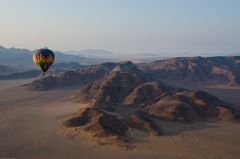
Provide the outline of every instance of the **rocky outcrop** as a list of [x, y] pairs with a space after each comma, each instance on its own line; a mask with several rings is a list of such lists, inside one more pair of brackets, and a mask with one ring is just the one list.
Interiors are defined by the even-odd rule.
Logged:
[[182, 57], [156, 61], [149, 63], [143, 64], [139, 64], [138, 67], [142, 70], [151, 74], [157, 78], [163, 80], [183, 81], [192, 83], [196, 82], [205, 83], [222, 84], [226, 84], [233, 85], [240, 84], [240, 65], [239, 63], [240, 59], [239, 55], [234, 57]]
[[113, 63], [102, 63], [104, 64], [87, 66], [81, 68], [80, 70], [70, 71], [66, 71], [55, 74], [45, 76], [35, 80], [34, 81], [30, 83], [25, 85], [26, 88], [33, 90], [44, 90], [61, 89], [71, 87], [80, 88], [94, 81], [95, 80], [99, 79], [105, 75], [105, 73], [109, 72], [116, 65]]
[[128, 128], [126, 124], [123, 120], [118, 118], [117, 116], [110, 114], [105, 111], [101, 111], [100, 109], [96, 108], [87, 108], [81, 111], [76, 117], [72, 118], [65, 122], [65, 125], [69, 127], [80, 127], [85, 131], [89, 132], [93, 134], [93, 136], [98, 137], [117, 136], [123, 136], [127, 133]]
[[233, 106], [205, 92], [183, 89], [175, 89], [161, 82], [154, 81], [149, 75], [141, 71], [130, 62], [124, 62], [118, 64], [101, 78], [94, 81], [85, 87], [81, 89], [79, 93], [75, 94], [75, 98], [88, 103], [88, 107], [82, 111], [76, 116], [68, 120], [65, 124], [69, 127], [76, 127], [84, 131], [92, 133], [95, 137], [105, 137], [114, 136], [121, 140], [124, 137], [129, 137], [129, 132], [131, 135], [131, 130], [137, 130], [152, 135], [165, 135], [164, 129], [156, 121], [162, 120], [160, 121], [182, 122], [186, 123], [198, 121], [205, 122], [211, 120], [234, 120], [240, 117], [239, 111]]
[[125, 96], [128, 94], [136, 87], [149, 80], [151, 79], [149, 78], [148, 78], [146, 74], [136, 68], [134, 64], [129, 62], [124, 62], [126, 63], [120, 63], [101, 79], [95, 81], [86, 87], [82, 89], [80, 94], [78, 95], [82, 98], [87, 101], [91, 101], [93, 106], [94, 105], [98, 105], [100, 107], [108, 109], [112, 109], [124, 101]]

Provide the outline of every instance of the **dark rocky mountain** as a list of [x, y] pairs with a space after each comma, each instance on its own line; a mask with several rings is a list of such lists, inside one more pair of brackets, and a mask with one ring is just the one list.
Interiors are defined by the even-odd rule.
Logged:
[[[228, 104], [223, 102], [217, 98], [205, 92], [183, 89], [175, 89], [163, 83], [155, 82], [144, 73], [138, 70], [132, 63], [128, 62], [126, 63], [120, 63], [111, 71], [98, 80], [96, 80], [87, 86], [82, 89], [78, 97], [90, 102], [92, 106], [96, 106], [109, 111], [114, 111], [118, 109], [118, 107], [135, 107], [153, 116], [161, 118], [165, 118], [168, 120], [186, 121], [201, 120], [205, 120], [209, 118], [221, 118], [222, 116], [218, 110], [226, 109], [231, 114], [233, 107]], [[125, 69], [117, 69], [120, 67], [126, 67], [128, 71], [125, 71]], [[191, 113], [194, 117], [190, 116], [185, 116]], [[159, 115], [154, 115], [155, 112]], [[128, 67], [124, 66], [127, 65]]]
[[88, 100], [94, 100], [94, 101], [97, 105], [101, 105], [101, 107], [105, 107], [109, 108], [113, 106], [114, 105], [116, 105], [123, 100], [126, 94], [130, 93], [131, 89], [132, 90], [139, 85], [150, 80], [151, 80], [151, 78], [141, 71], [132, 63], [128, 61], [126, 62], [118, 63], [115, 67], [104, 76], [100, 79], [95, 81], [86, 87], [82, 89], [82, 94], [81, 96]]
[[165, 135], [164, 131], [155, 120], [162, 120], [176, 122], [187, 122], [215, 120], [232, 120], [239, 119], [240, 115], [240, 111], [230, 104], [224, 102], [206, 92], [183, 89], [175, 89], [163, 83], [155, 81], [147, 74], [138, 69], [133, 63], [128, 61], [126, 62], [118, 63], [109, 71], [103, 74], [103, 76], [84, 87], [79, 91], [81, 92], [75, 94], [75, 99], [88, 103], [88, 107], [81, 110], [81, 112], [74, 117], [65, 122], [66, 127], [76, 127], [83, 131], [90, 132], [93, 136], [100, 137], [105, 136], [110, 137], [114, 136], [121, 140], [129, 139], [128, 137], [129, 131], [134, 129], [137, 130], [154, 135]]
[[59, 89], [63, 89], [67, 87], [72, 87], [76, 86], [80, 87], [85, 84], [87, 84], [88, 81], [90, 81], [90, 78], [88, 78], [84, 75], [75, 71], [65, 71], [67, 72], [62, 72], [57, 74], [47, 75], [43, 77], [41, 77], [28, 84], [24, 85], [25, 86], [29, 89], [34, 90], [42, 90]]
[[136, 130], [153, 135], [165, 135], [165, 130], [155, 120], [178, 122], [185, 122], [189, 123], [197, 121], [205, 122], [211, 120], [239, 120], [240, 114], [240, 110], [236, 107], [221, 100], [210, 94], [205, 92], [185, 89], [177, 89], [170, 86], [165, 83], [158, 80], [151, 73], [146, 73], [139, 69], [130, 61], [117, 63], [105, 63], [98, 65], [85, 66], [75, 71], [67, 71], [44, 77], [36, 80], [24, 86], [29, 89], [36, 90], [44, 90], [64, 88], [69, 87], [73, 87], [77, 90], [71, 99], [77, 102], [84, 102], [88, 105], [79, 112], [79, 113], [65, 122], [65, 125], [69, 128], [77, 128], [82, 131], [91, 133], [94, 137], [110, 137], [112, 140], [120, 142], [130, 142], [129, 134], [132, 130]]
[[71, 71], [65, 71], [57, 73], [54, 73], [38, 79], [30, 83], [25, 85], [28, 89], [35, 90], [44, 90], [57, 89], [61, 89], [69, 87], [74, 87], [79, 88], [90, 83], [95, 80], [99, 79], [100, 78], [106, 73], [110, 71], [115, 65], [115, 63], [104, 63], [99, 65], [81, 66], [79, 70]]
[[234, 56], [232, 57], [182, 57], [163, 60], [156, 61], [149, 63], [142, 64], [138, 64], [138, 68], [153, 75], [159, 79], [169, 81], [169, 80], [174, 81], [182, 81], [194, 83], [197, 82], [203, 83], [222, 84], [236, 85], [240, 84], [240, 56]]

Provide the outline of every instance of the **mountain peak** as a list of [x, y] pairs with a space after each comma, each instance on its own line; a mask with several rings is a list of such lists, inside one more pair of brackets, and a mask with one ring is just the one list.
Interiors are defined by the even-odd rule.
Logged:
[[135, 64], [134, 64], [130, 61], [124, 61], [119, 63], [116, 65], [116, 67], [110, 72], [118, 72], [122, 71], [123, 72], [127, 71], [136, 70], [137, 68]]

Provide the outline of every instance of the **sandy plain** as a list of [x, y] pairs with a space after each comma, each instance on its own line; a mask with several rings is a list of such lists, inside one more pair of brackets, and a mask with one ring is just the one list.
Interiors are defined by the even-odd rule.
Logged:
[[[63, 122], [74, 115], [84, 104], [72, 102], [68, 97], [76, 90], [66, 90], [44, 91], [40, 92], [27, 90], [20, 86], [32, 80], [14, 80], [0, 81], [0, 158], [31, 159], [41, 159], [56, 158], [61, 159], [69, 158], [73, 159], [77, 158], [86, 159], [130, 159], [134, 158], [143, 159], [153, 159], [157, 158], [172, 159], [240, 159], [240, 123], [232, 122], [224, 122], [214, 121], [206, 123], [197, 123], [191, 124], [177, 123], [162, 121], [156, 121], [166, 131], [167, 135], [158, 137], [154, 136], [150, 136], [141, 132], [133, 131], [134, 144], [132, 144], [132, 149], [125, 150], [113, 145], [99, 145], [95, 139], [83, 134], [79, 134], [75, 136], [69, 136], [62, 133], [65, 129]], [[240, 105], [240, 101], [239, 97], [240, 89], [208, 88], [208, 91], [225, 100], [233, 100], [228, 101], [236, 105]]]

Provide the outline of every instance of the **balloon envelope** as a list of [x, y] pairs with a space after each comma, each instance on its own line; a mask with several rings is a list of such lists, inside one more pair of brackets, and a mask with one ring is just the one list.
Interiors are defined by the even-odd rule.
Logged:
[[53, 63], [55, 58], [55, 56], [53, 52], [53, 51], [43, 48], [45, 49], [40, 49], [35, 51], [33, 54], [33, 59], [34, 63], [40, 67], [43, 73], [45, 73]]

